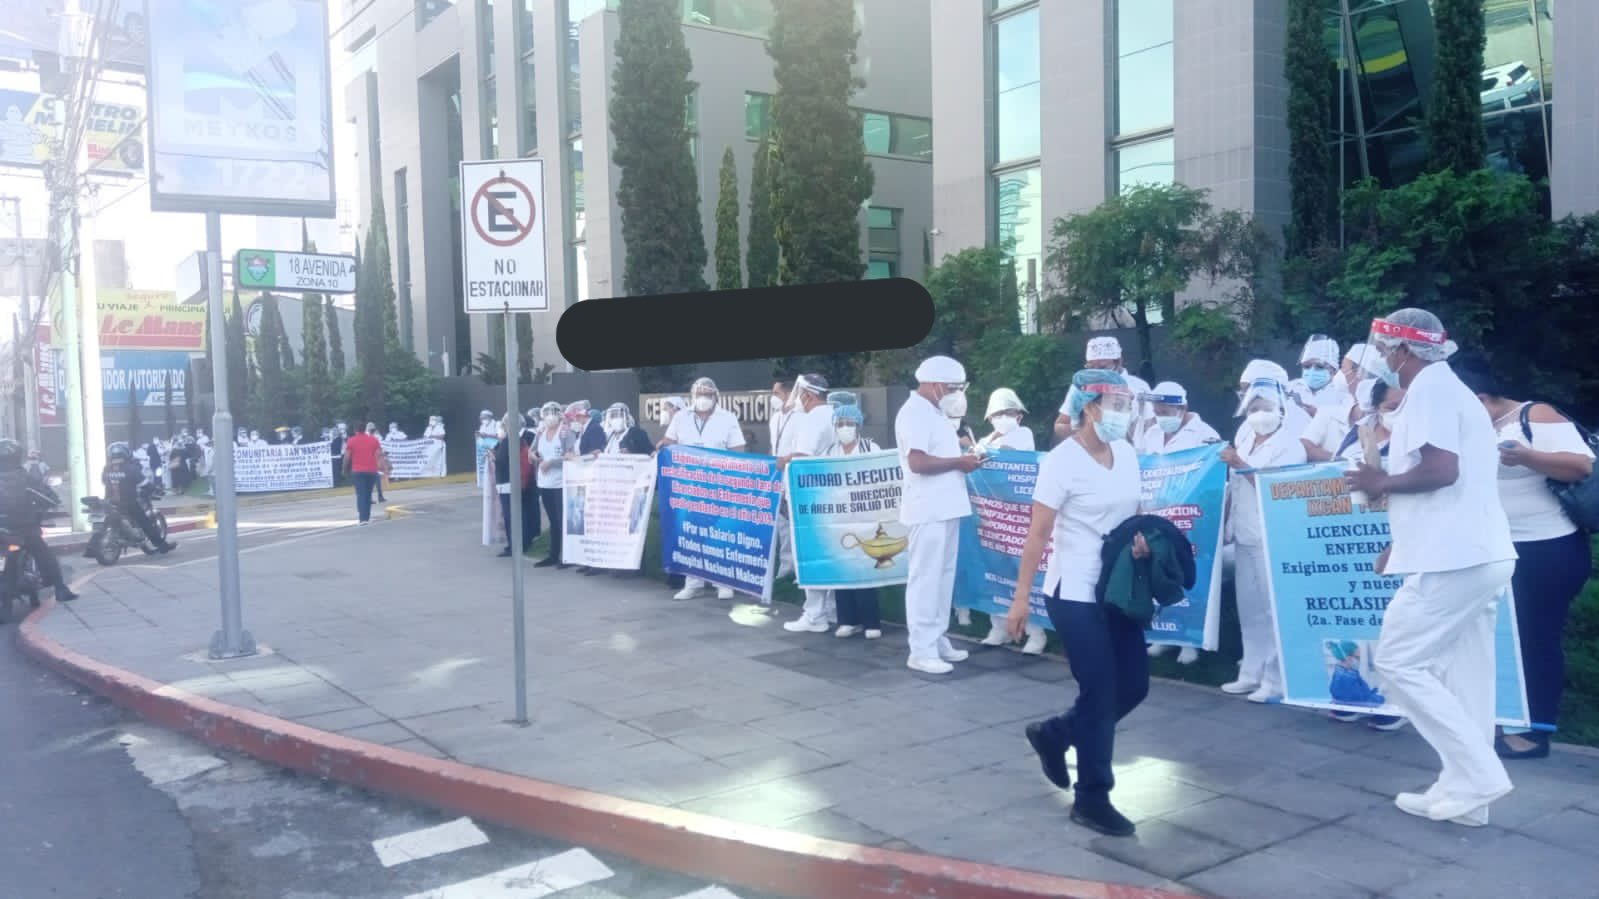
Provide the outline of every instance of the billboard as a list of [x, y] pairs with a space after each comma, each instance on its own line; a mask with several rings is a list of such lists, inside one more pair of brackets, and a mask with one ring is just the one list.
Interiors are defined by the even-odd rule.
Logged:
[[191, 354], [185, 352], [138, 350], [109, 350], [101, 353], [102, 404], [105, 409], [126, 408], [132, 402], [141, 407], [162, 407], [166, 401], [166, 393], [169, 382], [172, 390], [172, 405], [181, 409], [185, 406]]
[[[57, 54], [60, 50], [61, 20], [66, 4], [61, 0], [29, 0], [6, 4], [4, 23], [0, 25], [0, 59], [33, 61], [36, 53]], [[97, 53], [100, 64], [106, 68], [127, 72], [141, 72], [146, 65], [145, 24], [144, 12], [138, 0], [122, 0], [107, 4], [106, 25]]]
[[151, 206], [156, 211], [332, 218], [335, 213], [331, 146], [332, 122], [326, 0], [222, 0], [198, 5], [185, 0], [146, 0], [146, 20], [163, 22], [162, 28], [150, 34], [148, 78], [151, 133]]
[[169, 292], [103, 288], [97, 291], [100, 345], [103, 350], [167, 350], [189, 352], [203, 352], [205, 348], [206, 307], [202, 305], [184, 305], [177, 302], [176, 294]]
[[[139, 94], [125, 87], [119, 92], [114, 85], [101, 85], [91, 101], [84, 140], [90, 169], [92, 173], [125, 178], [143, 174], [145, 169], [144, 108], [136, 99]], [[50, 155], [50, 143], [60, 139], [62, 126], [60, 119], [62, 104], [59, 99], [38, 90], [38, 77], [29, 75], [17, 75], [0, 80], [0, 166], [40, 168]]]

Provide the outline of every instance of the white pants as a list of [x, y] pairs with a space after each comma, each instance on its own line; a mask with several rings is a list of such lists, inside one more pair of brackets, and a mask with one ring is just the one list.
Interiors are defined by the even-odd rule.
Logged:
[[1495, 630], [1498, 601], [1514, 570], [1514, 561], [1502, 561], [1449, 572], [1409, 575], [1395, 594], [1386, 611], [1373, 662], [1387, 698], [1400, 707], [1439, 756], [1442, 769], [1436, 788], [1442, 793], [1464, 798], [1476, 798], [1508, 790], [1512, 784], [1493, 747], [1495, 716]]
[[775, 540], [776, 546], [775, 561], [777, 568], [773, 580], [781, 580], [796, 573], [796, 565], [789, 519], [785, 516], [780, 516], [775, 529]]
[[953, 649], [946, 635], [952, 606], [960, 519], [915, 525], [909, 528], [908, 575], [906, 590], [906, 613], [910, 659], [936, 660]]
[[836, 602], [834, 592], [830, 590], [816, 590], [806, 589], [802, 615], [806, 620], [817, 621], [837, 622]]
[[1283, 689], [1274, 614], [1270, 590], [1270, 577], [1264, 547], [1238, 544], [1235, 550], [1235, 594], [1241, 633], [1242, 653], [1239, 670], [1239, 680], [1258, 684], [1270, 693], [1279, 694]]

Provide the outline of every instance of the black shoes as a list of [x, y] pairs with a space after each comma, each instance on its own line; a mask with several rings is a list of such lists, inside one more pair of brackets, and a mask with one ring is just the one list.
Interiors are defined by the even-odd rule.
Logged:
[[70, 602], [79, 598], [79, 594], [73, 592], [70, 588], [65, 585], [55, 587], [55, 602], [62, 603]]
[[1071, 789], [1071, 780], [1065, 758], [1066, 747], [1056, 747], [1051, 744], [1040, 723], [1033, 723], [1026, 726], [1025, 733], [1028, 741], [1039, 758], [1044, 775], [1054, 785], [1063, 790]]
[[508, 548], [503, 549], [498, 553], [498, 557], [503, 558], [507, 558], [512, 555], [512, 551]]
[[534, 564], [534, 568], [546, 568], [556, 566], [558, 563], [556, 559], [552, 557], [547, 557]]
[[1132, 836], [1136, 829], [1134, 824], [1117, 810], [1106, 800], [1085, 803], [1080, 800], [1074, 804], [1070, 817], [1073, 822], [1105, 835], [1115, 837], [1125, 837]]

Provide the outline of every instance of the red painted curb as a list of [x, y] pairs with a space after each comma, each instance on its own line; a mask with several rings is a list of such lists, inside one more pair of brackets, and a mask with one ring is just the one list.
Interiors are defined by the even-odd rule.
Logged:
[[304, 773], [486, 819], [592, 849], [614, 852], [652, 866], [800, 899], [1147, 899], [1179, 899], [1187, 894], [1062, 877], [940, 857], [849, 844], [657, 806], [433, 758], [333, 734], [199, 696], [89, 658], [39, 633], [37, 622], [55, 606], [50, 602], [24, 620], [18, 631], [22, 649], [40, 663], [156, 723], [192, 736], [214, 747], [236, 751]]
[[[168, 533], [180, 533], [203, 529], [204, 519], [186, 522], [181, 522], [169, 524]], [[53, 551], [60, 553], [79, 552], [87, 548], [88, 544], [87, 540], [80, 540], [80, 542], [56, 544], [48, 544]]]

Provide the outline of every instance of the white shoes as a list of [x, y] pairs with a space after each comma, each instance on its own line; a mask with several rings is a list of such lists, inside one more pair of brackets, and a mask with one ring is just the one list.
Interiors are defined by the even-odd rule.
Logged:
[[735, 591], [730, 588], [722, 587], [717, 589], [717, 598], [724, 601], [733, 600], [735, 597]]
[[787, 622], [783, 626], [786, 631], [797, 633], [826, 633], [830, 628], [828, 622], [824, 619], [813, 619], [802, 615], [800, 618]]
[[959, 626], [966, 627], [971, 625], [971, 618], [970, 609], [966, 608], [957, 608], [955, 611], [955, 616]]
[[1046, 632], [1042, 630], [1036, 630], [1029, 633], [1028, 638], [1022, 650], [1023, 654], [1035, 655], [1039, 655], [1043, 653], [1047, 645], [1048, 638]]
[[882, 636], [882, 631], [879, 629], [866, 629], [864, 632], [865, 639], [872, 640], [880, 639]]
[[698, 588], [693, 588], [685, 587], [672, 597], [676, 600], [690, 600], [699, 595], [700, 591]]
[[953, 666], [947, 662], [936, 659], [924, 659], [912, 657], [907, 662], [907, 667], [918, 672], [938, 675], [947, 674], [953, 671]]
[[969, 651], [958, 649], [944, 650], [940, 649], [940, 656], [941, 660], [947, 663], [960, 662], [966, 661], [969, 657]]
[[1247, 700], [1253, 703], [1264, 704], [1279, 702], [1283, 699], [1283, 694], [1279, 691], [1274, 690], [1268, 687], [1263, 686], [1258, 688], [1247, 696]]
[[839, 638], [850, 638], [861, 632], [861, 628], [856, 626], [840, 625], [835, 632], [835, 636]]
[[1177, 661], [1183, 665], [1192, 665], [1198, 658], [1198, 650], [1193, 647], [1183, 647], [1179, 653]]
[[1156, 658], [1164, 654], [1168, 647], [1166, 644], [1150, 644], [1147, 648], [1147, 653], [1149, 657]]
[[1010, 638], [1007, 629], [1001, 624], [997, 624], [992, 626], [990, 631], [981, 642], [981, 645], [993, 647], [996, 646], [1002, 646], [1010, 642]]
[[1226, 693], [1234, 695], [1245, 695], [1254, 693], [1261, 685], [1257, 682], [1241, 678], [1232, 682], [1222, 685], [1220, 689]]
[[1395, 804], [1400, 810], [1412, 815], [1435, 821], [1446, 821], [1468, 827], [1483, 827], [1489, 824], [1489, 810], [1492, 803], [1510, 792], [1510, 788], [1487, 795], [1474, 798], [1458, 798], [1438, 795], [1436, 784], [1424, 793], [1402, 793], [1395, 797]]

